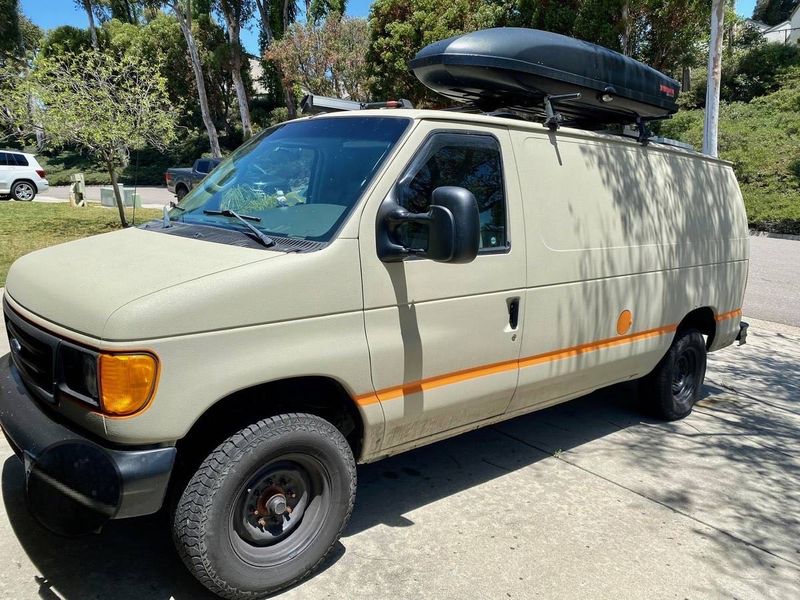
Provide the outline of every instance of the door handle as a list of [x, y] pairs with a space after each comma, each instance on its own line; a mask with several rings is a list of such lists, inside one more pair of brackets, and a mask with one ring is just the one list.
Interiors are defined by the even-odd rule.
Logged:
[[519, 311], [520, 297], [514, 297], [507, 300], [508, 301], [509, 325], [512, 329], [516, 329], [518, 325], [519, 315]]

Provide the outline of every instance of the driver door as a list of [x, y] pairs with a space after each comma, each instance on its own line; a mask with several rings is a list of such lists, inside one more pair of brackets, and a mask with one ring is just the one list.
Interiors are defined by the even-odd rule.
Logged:
[[[382, 262], [376, 254], [376, 222], [379, 203], [369, 203], [362, 216], [360, 232], [366, 330], [370, 352], [373, 383], [386, 418], [384, 448], [402, 446], [504, 413], [516, 388], [521, 337], [525, 278], [525, 244], [519, 188], [516, 180], [508, 131], [501, 127], [470, 127], [468, 132], [456, 126], [422, 121], [393, 163], [396, 199], [412, 212], [428, 212], [432, 190], [447, 184], [470, 189], [479, 204], [482, 248], [474, 261], [467, 264], [438, 263], [425, 258], [410, 258], [402, 262]], [[406, 226], [400, 237], [406, 247], [424, 248], [428, 242], [426, 225]]]

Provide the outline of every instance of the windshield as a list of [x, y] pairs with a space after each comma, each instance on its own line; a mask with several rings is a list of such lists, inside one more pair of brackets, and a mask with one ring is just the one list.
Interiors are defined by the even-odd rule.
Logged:
[[252, 224], [270, 236], [289, 237], [325, 242], [330, 240], [356, 203], [378, 169], [408, 126], [410, 119], [398, 117], [349, 117], [319, 118], [286, 123], [267, 130], [238, 149], [218, 166], [183, 199], [179, 208], [170, 212], [170, 219], [183, 222], [239, 229], [243, 227], [238, 220], [218, 213], [222, 211], [232, 211], [253, 217]]

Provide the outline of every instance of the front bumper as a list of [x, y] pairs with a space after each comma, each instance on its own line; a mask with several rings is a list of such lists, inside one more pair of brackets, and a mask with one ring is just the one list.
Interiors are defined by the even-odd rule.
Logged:
[[155, 513], [162, 506], [176, 454], [175, 447], [140, 449], [112, 448], [74, 430], [47, 412], [30, 394], [21, 380], [9, 354], [0, 358], [0, 425], [15, 452], [24, 461], [27, 503], [35, 517], [51, 530], [64, 534], [80, 534], [98, 530], [110, 519], [131, 517]]

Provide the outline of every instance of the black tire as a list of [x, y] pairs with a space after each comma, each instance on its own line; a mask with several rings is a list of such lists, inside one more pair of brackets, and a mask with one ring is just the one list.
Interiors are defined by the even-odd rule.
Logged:
[[37, 191], [35, 184], [26, 180], [15, 181], [12, 186], [11, 191], [11, 196], [17, 201], [31, 201], [35, 198]]
[[178, 202], [182, 201], [183, 198], [187, 195], [188, 191], [188, 190], [185, 186], [181, 185], [180, 185], [176, 188], [175, 192], [176, 198]]
[[[350, 517], [355, 497], [356, 469], [351, 449], [342, 435], [332, 424], [316, 416], [307, 414], [286, 414], [265, 419], [247, 427], [228, 438], [205, 459], [188, 483], [177, 504], [173, 519], [173, 538], [179, 554], [190, 571], [203, 585], [219, 596], [234, 600], [258, 598], [290, 586], [311, 574], [323, 561], [339, 538]], [[293, 510], [277, 516], [271, 509], [281, 506], [278, 496]]]
[[652, 372], [640, 381], [639, 393], [655, 416], [670, 421], [681, 419], [690, 414], [694, 405], [699, 398], [703, 383], [706, 369], [706, 347], [704, 338], [699, 331], [692, 329], [678, 332], [668, 351]]

